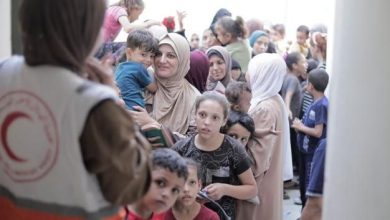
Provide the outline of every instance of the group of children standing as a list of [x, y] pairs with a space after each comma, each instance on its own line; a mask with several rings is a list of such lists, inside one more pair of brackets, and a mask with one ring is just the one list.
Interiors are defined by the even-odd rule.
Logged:
[[[298, 79], [307, 72], [306, 57], [299, 52], [290, 53], [284, 58], [289, 72], [284, 76], [280, 91], [284, 101], [289, 122], [290, 130], [265, 131], [258, 127], [248, 111], [254, 103], [250, 83], [233, 81], [231, 75], [232, 66], [231, 55], [223, 46], [214, 46], [205, 51], [211, 65], [205, 89], [219, 92], [205, 92], [195, 100], [195, 116], [196, 134], [179, 140], [169, 149], [155, 149], [151, 157], [153, 162], [152, 184], [145, 196], [140, 201], [126, 207], [128, 219], [222, 219], [229, 215], [232, 219], [246, 216], [255, 219], [260, 215], [244, 213], [250, 211], [255, 213], [259, 205], [263, 206], [272, 200], [265, 194], [260, 193], [259, 188], [268, 169], [260, 177], [256, 175], [256, 168], [258, 149], [253, 149], [251, 142], [258, 135], [290, 131], [294, 160], [299, 164], [301, 188], [303, 192], [302, 201], [304, 206], [306, 190], [311, 178], [312, 162], [317, 163], [315, 154], [320, 141], [326, 138], [328, 101], [324, 94], [328, 81], [328, 76], [324, 69], [314, 69], [309, 74], [305, 90], [314, 100], [301, 119], [302, 88]], [[125, 52], [127, 61], [118, 65], [115, 76], [121, 96], [129, 110], [139, 110], [139, 107], [145, 108], [144, 93], [155, 93], [158, 88], [151, 68], [154, 58], [161, 55], [157, 39], [146, 29], [130, 31]], [[234, 42], [239, 36], [228, 36], [224, 33], [233, 19], [223, 18], [216, 23], [216, 33], [222, 43]], [[255, 45], [259, 39], [259, 44], [267, 44], [260, 41], [269, 36], [263, 32], [255, 32], [256, 36], [250, 44]], [[201, 190], [209, 199], [217, 201], [218, 205], [208, 201], [204, 201], [197, 195]], [[216, 89], [218, 82], [223, 85], [224, 90], [220, 91]], [[266, 48], [264, 46], [260, 48], [264, 54]], [[237, 78], [245, 75], [240, 71]], [[223, 64], [225, 69], [218, 68]], [[245, 208], [250, 203], [250, 209]], [[244, 22], [238, 18], [240, 24]]]

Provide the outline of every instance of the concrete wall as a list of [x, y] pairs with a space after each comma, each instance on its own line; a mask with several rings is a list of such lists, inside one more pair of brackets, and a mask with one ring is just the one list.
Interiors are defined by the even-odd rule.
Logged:
[[332, 74], [331, 96], [329, 114], [328, 144], [325, 175], [324, 220], [378, 220], [390, 219], [390, 121], [390, 99], [388, 90], [390, 79], [389, 55], [390, 47], [388, 41], [390, 34], [390, 30], [387, 23], [390, 19], [390, 1], [378, 0], [344, 0], [335, 2], [335, 13], [334, 34], [331, 53], [327, 57], [332, 60], [333, 67], [329, 70]]

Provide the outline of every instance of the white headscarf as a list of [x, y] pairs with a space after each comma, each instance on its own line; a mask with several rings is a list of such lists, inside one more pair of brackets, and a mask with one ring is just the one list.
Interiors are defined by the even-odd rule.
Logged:
[[253, 57], [249, 63], [247, 73], [249, 77], [249, 82], [252, 92], [252, 97], [250, 110], [256, 107], [257, 104], [276, 95], [283, 109], [283, 157], [283, 180], [289, 180], [293, 178], [292, 162], [288, 116], [283, 99], [278, 94], [281, 89], [287, 69], [286, 64], [282, 57], [278, 54], [263, 53]]

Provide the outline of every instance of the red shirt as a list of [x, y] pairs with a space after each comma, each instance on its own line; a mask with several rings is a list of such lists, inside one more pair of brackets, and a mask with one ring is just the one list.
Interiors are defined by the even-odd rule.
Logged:
[[148, 219], [145, 219], [137, 215], [129, 210], [127, 210], [127, 216], [126, 220], [164, 220], [165, 213], [156, 214], [152, 214], [152, 217]]
[[[217, 213], [210, 209], [202, 205], [201, 204], [201, 208], [198, 214], [193, 220], [220, 220], [220, 219]], [[164, 220], [176, 220], [176, 219], [173, 214], [172, 209], [169, 209], [165, 214]]]

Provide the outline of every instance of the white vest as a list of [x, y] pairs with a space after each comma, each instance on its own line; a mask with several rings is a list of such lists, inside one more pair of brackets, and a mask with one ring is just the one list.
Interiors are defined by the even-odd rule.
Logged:
[[91, 109], [104, 99], [115, 99], [115, 92], [107, 86], [99, 85], [85, 80], [68, 70], [59, 67], [44, 65], [33, 67], [25, 65], [24, 58], [15, 56], [0, 63], [0, 177], [0, 197], [11, 198], [26, 207], [53, 212], [79, 215], [89, 218], [100, 218], [102, 213], [117, 212], [118, 208], [112, 206], [104, 199], [99, 187], [96, 176], [88, 173], [84, 165], [79, 141], [88, 115]]

